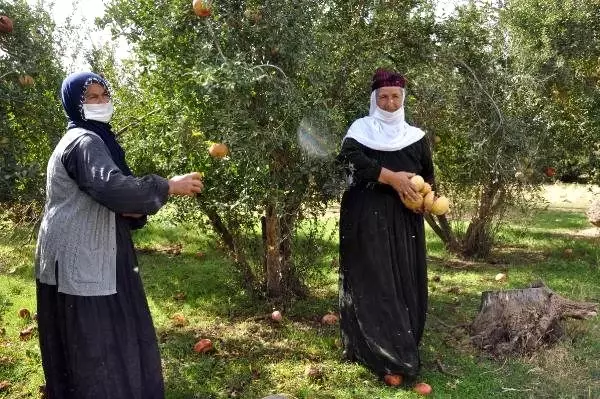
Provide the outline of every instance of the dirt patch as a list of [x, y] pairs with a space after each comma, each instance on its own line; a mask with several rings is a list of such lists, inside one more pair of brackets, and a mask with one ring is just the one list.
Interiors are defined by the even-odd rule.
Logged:
[[550, 208], [567, 209], [586, 209], [594, 198], [598, 198], [600, 195], [600, 186], [594, 185], [569, 184], [563, 183], [557, 183], [550, 185], [546, 185], [542, 188], [541, 195], [548, 203]]
[[600, 228], [596, 227], [590, 227], [592, 228], [588, 228], [575, 231], [570, 234], [577, 237], [595, 238], [600, 237]]
[[536, 263], [541, 262], [547, 257], [547, 253], [541, 249], [525, 248], [521, 248], [514, 246], [498, 246], [494, 252], [494, 258], [488, 262], [495, 264], [506, 264], [510, 265], [519, 264]]
[[171, 255], [180, 255], [183, 247], [183, 245], [179, 243], [169, 245], [163, 245], [159, 244], [150, 246], [143, 246], [135, 247], [138, 253], [146, 254], [150, 254], [161, 253]]

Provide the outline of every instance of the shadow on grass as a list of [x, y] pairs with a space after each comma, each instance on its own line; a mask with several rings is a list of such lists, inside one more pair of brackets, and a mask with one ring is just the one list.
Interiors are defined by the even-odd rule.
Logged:
[[[165, 366], [166, 384], [171, 397], [199, 397], [203, 398], [224, 397], [240, 397], [257, 398], [268, 393], [276, 386], [272, 374], [279, 363], [283, 360], [300, 364], [310, 362], [337, 361], [341, 354], [336, 340], [337, 328], [317, 326], [313, 323], [287, 319], [279, 325], [266, 320], [260, 322], [232, 323], [206, 329], [162, 329], [158, 331], [162, 358], [166, 359]], [[212, 339], [214, 350], [203, 354], [193, 352], [192, 347], [200, 337]]]
[[[323, 313], [337, 310], [337, 267], [331, 259], [337, 259], [337, 241], [298, 239], [295, 249], [298, 253], [314, 250], [313, 244], [321, 247], [316, 263], [306, 263], [307, 270], [317, 274], [310, 298], [289, 302], [283, 310], [284, 323], [274, 324], [267, 318], [256, 320], [253, 316], [268, 315], [272, 308], [267, 301], [253, 298], [241, 288], [234, 264], [226, 258], [212, 239], [198, 236], [198, 230], [156, 227], [144, 235], [139, 235], [135, 241], [145, 245], [182, 246], [180, 256], [158, 251], [139, 255], [140, 267], [148, 296], [157, 308], [157, 328], [164, 365], [168, 398], [261, 398], [287, 382], [288, 392], [302, 398], [365, 398], [410, 397], [386, 388], [369, 373], [357, 366], [348, 366], [340, 361], [339, 326], [323, 327], [319, 322]], [[540, 217], [542, 223], [534, 229], [513, 229], [506, 234], [511, 244], [499, 248], [496, 263], [476, 262], [464, 268], [446, 254], [440, 240], [428, 240], [430, 272], [430, 305], [423, 345], [424, 378], [433, 385], [438, 397], [458, 398], [501, 397], [511, 398], [532, 397], [600, 397], [597, 380], [600, 370], [597, 361], [597, 321], [587, 321], [588, 330], [571, 333], [562, 351], [569, 354], [563, 359], [560, 347], [550, 350], [557, 355], [545, 364], [555, 364], [554, 373], [542, 373], [544, 364], [525, 359], [514, 359], [504, 363], [486, 358], [470, 345], [467, 331], [456, 326], [470, 323], [478, 312], [481, 290], [521, 288], [540, 276], [552, 289], [572, 299], [600, 297], [600, 270], [592, 264], [598, 257], [597, 244], [556, 230], [552, 217], [565, 217], [565, 225], [560, 222], [560, 228], [584, 226], [580, 216], [572, 217], [564, 212], [553, 212], [550, 216]], [[323, 383], [312, 382], [303, 377], [303, 367], [308, 362], [325, 363], [330, 367]], [[217, 351], [204, 355], [194, 353], [191, 348], [200, 337], [212, 338]], [[14, 271], [15, 284], [33, 284], [31, 262]], [[181, 328], [172, 327], [169, 315], [180, 311], [190, 318], [190, 326]], [[21, 358], [14, 357], [0, 376], [22, 374], [16, 367]], [[18, 249], [13, 245], [10, 259], [23, 259], [29, 249]], [[509, 277], [505, 283], [495, 282], [493, 276], [500, 271], [508, 271]], [[456, 377], [446, 374], [438, 369], [438, 360], [444, 364]], [[587, 387], [576, 387], [579, 371], [585, 372], [582, 381]], [[568, 257], [563, 251], [568, 248], [574, 249]], [[194, 254], [198, 251], [205, 252], [200, 258]], [[439, 281], [431, 280], [439, 274]], [[185, 294], [177, 300], [177, 293]]]
[[243, 349], [243, 343], [239, 343], [232, 339], [213, 339], [216, 349], [212, 352], [201, 354], [193, 352], [192, 348], [196, 340], [193, 334], [183, 332], [167, 331], [162, 330], [159, 335], [161, 339], [161, 357], [166, 360], [164, 365], [165, 383], [169, 398], [215, 398], [248, 396], [246, 391], [257, 391], [253, 385], [271, 385], [268, 373], [257, 355]]
[[[529, 267], [533, 264], [543, 264], [549, 262], [585, 262], [597, 266], [600, 262], [600, 251], [597, 238], [574, 236], [567, 233], [535, 232], [529, 231], [526, 236], [534, 243], [519, 243], [512, 239], [508, 242], [498, 242], [494, 247], [490, 256], [485, 259], [465, 259], [445, 253], [441, 244], [434, 242], [428, 245], [429, 260], [431, 264], [442, 264], [450, 269], [461, 270], [471, 270], [491, 268], [525, 266]], [[444, 256], [439, 256], [440, 252]]]
[[[14, 306], [18, 299], [25, 292], [19, 291], [15, 296], [17, 300], [13, 301], [14, 290], [8, 289], [9, 294], [0, 293], [0, 381], [6, 381], [11, 385], [1, 390], [0, 397], [14, 398], [19, 397], [35, 397], [39, 385], [43, 384], [43, 376], [41, 376], [41, 359], [38, 347], [38, 339], [37, 322], [29, 317], [21, 318]], [[11, 288], [19, 285], [18, 283], [10, 282]], [[31, 314], [36, 310], [30, 309]]]
[[[139, 264], [147, 295], [160, 305], [168, 308], [188, 306], [202, 309], [202, 311], [218, 317], [227, 318], [244, 317], [271, 310], [269, 302], [265, 299], [257, 301], [241, 284], [242, 275], [236, 269], [233, 262], [217, 249], [208, 249], [200, 256], [187, 252], [184, 243], [183, 250], [179, 255], [165, 253], [164, 248], [159, 251], [154, 251], [150, 248], [138, 253]], [[337, 245], [324, 241], [297, 239], [295, 248], [300, 254], [296, 262], [298, 267], [308, 281], [322, 287], [310, 291], [310, 296], [301, 300], [292, 300], [283, 310], [292, 309], [296, 312], [324, 312], [334, 310], [337, 294], [330, 289], [332, 273], [337, 273]], [[307, 252], [312, 245], [319, 246], [319, 256], [311, 255], [310, 259], [306, 258], [303, 263], [302, 253]], [[180, 302], [173, 299], [182, 293], [185, 298]]]
[[587, 220], [584, 211], [549, 209], [548, 210], [540, 211], [532, 216], [530, 225], [535, 225], [536, 228], [552, 230], [560, 226], [561, 229], [579, 229], [591, 226]]

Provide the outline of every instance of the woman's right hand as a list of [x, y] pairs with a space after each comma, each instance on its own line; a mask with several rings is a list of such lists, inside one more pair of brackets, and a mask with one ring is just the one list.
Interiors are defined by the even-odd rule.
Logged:
[[419, 200], [420, 196], [414, 184], [409, 179], [415, 175], [414, 173], [400, 171], [398, 172], [394, 172], [386, 168], [382, 168], [379, 179], [380, 182], [392, 186], [395, 190], [402, 198], [406, 198], [415, 201]]
[[201, 180], [201, 174], [197, 172], [194, 172], [183, 175], [179, 175], [173, 177], [168, 180], [169, 190], [169, 195], [193, 196], [194, 195], [201, 192], [203, 188], [203, 184]]

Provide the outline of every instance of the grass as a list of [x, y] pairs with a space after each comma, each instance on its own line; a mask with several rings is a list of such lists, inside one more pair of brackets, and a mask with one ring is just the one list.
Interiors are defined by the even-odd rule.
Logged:
[[[324, 243], [328, 251], [319, 265], [321, 277], [313, 281], [310, 298], [289, 303], [283, 310], [284, 320], [280, 325], [258, 316], [270, 313], [274, 307], [266, 301], [253, 299], [239, 286], [233, 264], [222, 253], [212, 237], [202, 234], [193, 226], [174, 226], [159, 217], [135, 236], [136, 246], [140, 248], [139, 263], [159, 340], [168, 399], [261, 398], [270, 394], [284, 392], [296, 398], [327, 399], [417, 398], [416, 394], [408, 390], [387, 388], [362, 366], [341, 361], [338, 326], [322, 326], [319, 321], [323, 314], [337, 309], [337, 271], [330, 260], [337, 258], [335, 242]], [[571, 299], [600, 302], [600, 238], [577, 236], [576, 231], [589, 227], [582, 212], [554, 210], [540, 212], [525, 220], [517, 217], [501, 231], [502, 245], [498, 246], [489, 262], [468, 262], [457, 259], [445, 252], [436, 236], [428, 230], [430, 290], [429, 315], [422, 346], [423, 379], [434, 387], [434, 398], [600, 398], [600, 319], [565, 321], [566, 335], [558, 344], [526, 358], [494, 360], [470, 346], [466, 330], [455, 326], [471, 322], [477, 312], [482, 291], [524, 287], [539, 278], [559, 294]], [[5, 224], [0, 239], [0, 329], [0, 381], [8, 381], [10, 386], [0, 390], [0, 398], [39, 397], [38, 388], [43, 382], [37, 337], [20, 341], [18, 332], [34, 322], [17, 317], [19, 308], [35, 309], [32, 257], [35, 243], [26, 241], [30, 231], [26, 229], [6, 230]], [[201, 337], [211, 338], [217, 350], [202, 356], [192, 351], [193, 344]], [[305, 368], [312, 365], [319, 368], [323, 374], [315, 378], [305, 376]], [[507, 281], [499, 283], [493, 278], [499, 271], [508, 274]], [[172, 319], [175, 314], [183, 315], [185, 322], [179, 325]]]

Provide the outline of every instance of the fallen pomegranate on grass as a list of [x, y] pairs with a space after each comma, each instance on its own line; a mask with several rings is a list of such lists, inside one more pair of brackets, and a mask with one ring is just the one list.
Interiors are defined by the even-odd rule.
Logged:
[[273, 311], [271, 315], [271, 319], [276, 322], [281, 322], [282, 320], [282, 315], [280, 311], [276, 310], [274, 311]]
[[332, 313], [329, 313], [325, 315], [322, 318], [321, 322], [326, 325], [333, 325], [337, 323], [338, 321], [338, 316]]
[[388, 374], [384, 376], [384, 382], [389, 386], [397, 387], [397, 386], [401, 385], [403, 381], [403, 377], [400, 375], [392, 374]]
[[429, 384], [421, 382], [416, 384], [413, 389], [415, 392], [421, 395], [428, 395], [432, 393], [432, 388]]
[[206, 338], [198, 341], [194, 346], [193, 350], [198, 353], [204, 353], [208, 352], [213, 349], [213, 345], [211, 340]]

